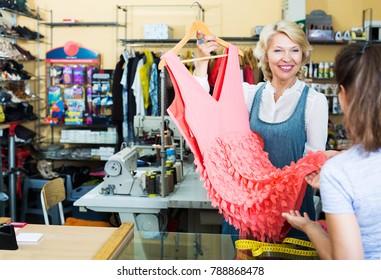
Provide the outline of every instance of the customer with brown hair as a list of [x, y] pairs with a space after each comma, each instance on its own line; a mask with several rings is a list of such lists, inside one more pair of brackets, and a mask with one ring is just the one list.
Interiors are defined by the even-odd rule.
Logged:
[[293, 226], [305, 232], [314, 244], [317, 251], [322, 259], [381, 259], [381, 174], [380, 170], [381, 160], [381, 44], [371, 43], [356, 43], [343, 47], [336, 57], [335, 62], [335, 75], [339, 88], [338, 95], [344, 114], [344, 124], [353, 146], [347, 150], [327, 161], [320, 173], [320, 189], [323, 210], [325, 213], [328, 233], [316, 222], [311, 221], [307, 213], [292, 211], [282, 214]]

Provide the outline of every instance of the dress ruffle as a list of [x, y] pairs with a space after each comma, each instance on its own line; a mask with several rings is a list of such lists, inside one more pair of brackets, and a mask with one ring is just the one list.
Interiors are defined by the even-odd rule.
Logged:
[[263, 140], [256, 134], [251, 132], [247, 134], [233, 134], [229, 136], [216, 138], [205, 151], [203, 157], [203, 163], [196, 157], [195, 164], [206, 189], [214, 207], [218, 207], [220, 213], [222, 213], [227, 221], [239, 230], [241, 235], [249, 235], [260, 241], [275, 242], [281, 241], [291, 227], [280, 214], [284, 212], [288, 212], [292, 209], [299, 209], [306, 187], [305, 176], [313, 171], [319, 170], [327, 159], [323, 152], [311, 152], [303, 158], [281, 169], [274, 167], [268, 159], [268, 154], [263, 151]]

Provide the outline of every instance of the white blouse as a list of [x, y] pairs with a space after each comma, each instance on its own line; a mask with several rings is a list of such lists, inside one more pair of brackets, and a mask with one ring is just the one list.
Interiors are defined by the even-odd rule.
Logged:
[[[305, 123], [307, 136], [307, 140], [305, 147], [304, 154], [309, 151], [325, 150], [328, 133], [328, 104], [327, 99], [324, 94], [318, 92], [310, 88], [307, 100], [306, 107]], [[291, 116], [295, 109], [305, 85], [305, 81], [297, 80], [295, 84], [290, 88], [286, 89], [276, 103], [274, 99], [275, 90], [272, 86], [270, 82], [266, 82], [265, 88], [263, 89], [262, 98], [260, 105], [260, 114], [259, 118], [263, 121], [270, 123], [278, 123], [286, 120]], [[244, 96], [248, 111], [250, 112], [255, 95], [257, 91], [263, 83], [262, 82], [256, 85], [252, 85], [244, 82], [243, 85]], [[194, 76], [204, 89], [208, 91], [210, 90], [207, 76], [203, 77]]]

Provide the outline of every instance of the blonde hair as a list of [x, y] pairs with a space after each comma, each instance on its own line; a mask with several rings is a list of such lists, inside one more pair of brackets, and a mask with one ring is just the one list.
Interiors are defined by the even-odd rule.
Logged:
[[[260, 34], [259, 40], [254, 51], [254, 56], [258, 59], [259, 63], [258, 64], [261, 69], [266, 80], [271, 81], [273, 77], [268, 63], [265, 59], [270, 42], [274, 35], [279, 34], [284, 34], [290, 38], [291, 40], [299, 45], [302, 51], [302, 65], [304, 65], [309, 61], [312, 49], [312, 48], [308, 41], [304, 32], [300, 26], [294, 22], [289, 21], [285, 20], [282, 20], [275, 23], [266, 25], [262, 30]], [[299, 69], [297, 76], [302, 79], [304, 78], [304, 73], [302, 69]]]

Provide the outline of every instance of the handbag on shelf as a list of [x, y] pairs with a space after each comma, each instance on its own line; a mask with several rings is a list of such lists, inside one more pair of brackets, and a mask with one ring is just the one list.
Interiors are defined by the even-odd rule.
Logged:
[[312, 243], [308, 241], [303, 240], [294, 238], [286, 238], [280, 243], [269, 243], [252, 240], [244, 239], [240, 239], [235, 242], [236, 252], [236, 259], [239, 260], [308, 260], [318, 260], [319, 258], [317, 253]]

